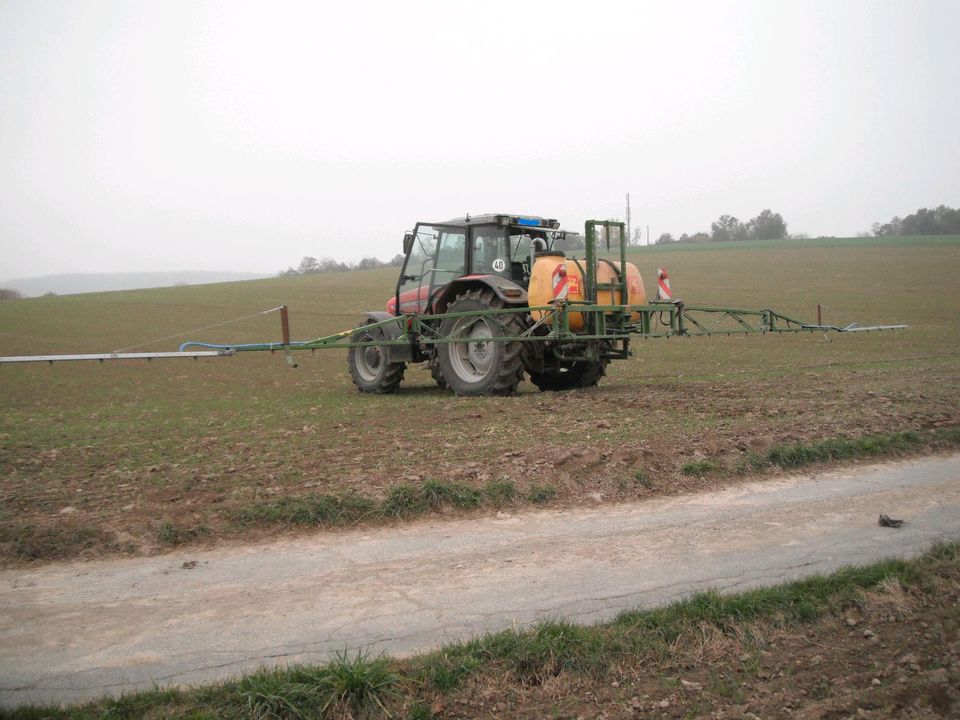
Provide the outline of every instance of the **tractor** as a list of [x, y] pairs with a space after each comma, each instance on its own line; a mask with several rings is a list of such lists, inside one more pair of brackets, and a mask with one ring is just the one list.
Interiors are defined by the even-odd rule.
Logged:
[[[393, 296], [384, 311], [363, 313], [364, 324], [353, 333], [348, 358], [351, 380], [362, 392], [389, 393], [398, 389], [408, 363], [426, 362], [437, 385], [460, 395], [509, 395], [516, 390], [525, 373], [541, 391], [564, 390], [594, 386], [604, 376], [609, 360], [628, 357], [627, 337], [592, 337], [597, 333], [583, 332], [583, 336], [549, 340], [552, 323], [549, 311], [530, 309], [552, 304], [590, 300], [590, 282], [597, 287], [599, 304], [642, 305], [646, 300], [641, 276], [634, 265], [605, 259], [593, 260], [595, 239], [562, 230], [557, 220], [528, 215], [488, 214], [459, 218], [441, 223], [417, 223], [414, 230], [404, 235], [404, 261]], [[573, 331], [586, 331], [589, 319], [581, 313], [571, 315]], [[594, 222], [588, 229], [603, 226], [609, 243], [612, 231], [623, 230], [621, 223]], [[389, 319], [418, 316], [419, 333]], [[406, 344], [376, 345], [377, 341], [396, 341], [404, 337], [410, 340]], [[567, 252], [587, 250], [587, 258], [566, 257]], [[535, 338], [542, 342], [523, 342]]]

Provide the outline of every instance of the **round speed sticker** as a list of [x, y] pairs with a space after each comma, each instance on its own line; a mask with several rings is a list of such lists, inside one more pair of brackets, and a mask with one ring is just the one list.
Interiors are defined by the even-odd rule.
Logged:
[[492, 266], [493, 270], [497, 272], [501, 272], [505, 270], [506, 264], [502, 258], [498, 258], [493, 261]]

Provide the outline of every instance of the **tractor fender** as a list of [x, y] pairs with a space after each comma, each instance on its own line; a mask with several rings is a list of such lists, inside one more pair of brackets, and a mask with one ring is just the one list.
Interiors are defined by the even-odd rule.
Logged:
[[506, 305], [515, 306], [524, 306], [528, 304], [528, 297], [527, 292], [523, 287], [508, 279], [497, 275], [471, 275], [458, 278], [445, 286], [437, 298], [434, 307], [434, 313], [439, 314], [446, 312], [449, 305], [457, 296], [468, 290], [478, 288], [487, 288], [493, 291]]
[[[402, 323], [404, 319], [389, 313], [380, 311], [368, 311], [361, 314], [361, 325], [381, 322], [393, 319], [396, 323], [390, 323], [382, 326], [376, 330], [385, 340], [397, 340], [402, 338], [404, 334]], [[412, 348], [408, 345], [394, 345], [385, 347], [388, 362], [415, 362]]]

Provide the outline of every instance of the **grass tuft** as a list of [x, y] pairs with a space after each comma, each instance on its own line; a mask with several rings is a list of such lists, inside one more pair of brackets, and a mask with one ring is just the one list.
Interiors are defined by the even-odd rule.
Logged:
[[210, 530], [204, 526], [198, 526], [190, 528], [177, 525], [169, 521], [164, 521], [157, 529], [156, 535], [158, 542], [164, 545], [175, 546], [194, 541], [210, 534]]
[[87, 526], [68, 525], [60, 526], [40, 526], [30, 523], [20, 525], [12, 524], [0, 528], [0, 543], [10, 546], [15, 556], [23, 560], [53, 559], [72, 556], [104, 542], [104, 533]]
[[242, 713], [253, 720], [266, 720], [276, 718], [304, 718], [313, 715], [313, 709], [327, 705], [330, 701], [324, 692], [322, 684], [323, 674], [322, 669], [310, 670], [298, 668], [287, 670], [262, 670], [242, 678], [236, 685], [231, 694]]
[[505, 631], [488, 637], [482, 644], [480, 654], [488, 656], [491, 660], [505, 663], [516, 679], [523, 684], [532, 685], [539, 684], [566, 671], [573, 671], [589, 673], [605, 667], [607, 658], [607, 638], [590, 628], [572, 624], [566, 621], [551, 620], [540, 623], [533, 629], [523, 632]]
[[470, 509], [478, 507], [481, 501], [481, 491], [462, 484], [454, 483], [447, 483], [436, 480], [427, 480], [420, 488], [421, 497], [429, 509], [436, 511], [451, 506], [466, 509]]
[[296, 497], [284, 497], [274, 501], [252, 505], [241, 510], [237, 515], [238, 521], [246, 523], [277, 523], [314, 526], [354, 524], [374, 514], [377, 508], [373, 501], [357, 493], [345, 493], [340, 495], [320, 494]]
[[490, 502], [495, 506], [500, 506], [508, 504], [514, 500], [517, 491], [514, 483], [509, 480], [501, 479], [488, 482], [484, 489], [484, 493]]
[[546, 485], [534, 485], [528, 493], [528, 500], [533, 503], [538, 504], [544, 504], [550, 502], [555, 498], [557, 491], [552, 486]]
[[387, 517], [402, 518], [425, 513], [429, 506], [418, 489], [411, 485], [403, 483], [393, 486], [379, 509], [381, 514]]
[[682, 474], [690, 476], [697, 476], [701, 477], [710, 473], [717, 469], [717, 464], [708, 460], [702, 460], [698, 461], [692, 461], [684, 464], [681, 469]]
[[936, 447], [957, 444], [960, 440], [960, 429], [948, 428], [923, 435], [912, 431], [907, 431], [851, 438], [843, 437], [833, 438], [814, 443], [781, 444], [773, 446], [763, 458], [755, 456], [751, 457], [750, 461], [754, 468], [766, 464], [774, 465], [784, 468], [794, 468], [815, 463], [875, 456], [900, 454], [930, 445]]
[[633, 478], [636, 484], [644, 488], [649, 489], [653, 488], [653, 482], [643, 470], [636, 470], [633, 475]]
[[397, 676], [390, 668], [387, 659], [381, 655], [371, 660], [368, 654], [358, 651], [352, 658], [344, 651], [337, 654], [337, 658], [326, 666], [322, 685], [332, 701], [329, 705], [336, 705], [349, 708], [354, 714], [376, 709], [386, 712], [386, 704], [396, 693]]

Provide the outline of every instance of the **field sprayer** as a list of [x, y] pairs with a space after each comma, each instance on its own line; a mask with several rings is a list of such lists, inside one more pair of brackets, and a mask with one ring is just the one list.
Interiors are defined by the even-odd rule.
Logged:
[[[408, 363], [427, 362], [437, 384], [459, 395], [506, 395], [514, 392], [526, 373], [541, 391], [592, 387], [602, 378], [610, 361], [629, 358], [631, 338], [760, 333], [841, 332], [899, 329], [905, 325], [841, 326], [805, 323], [769, 309], [756, 310], [695, 306], [661, 296], [648, 303], [641, 275], [634, 264], [627, 262], [625, 224], [613, 221], [587, 220], [583, 236], [563, 230], [555, 219], [491, 213], [439, 223], [420, 222], [403, 239], [404, 260], [394, 292], [384, 311], [365, 311], [359, 327], [309, 341], [291, 341], [285, 306], [281, 308], [282, 342], [226, 345], [192, 341], [181, 344], [179, 353], [118, 353], [102, 355], [0, 358], [0, 362], [219, 356], [252, 351], [290, 351], [346, 347], [351, 378], [362, 392], [389, 393], [398, 389]], [[601, 258], [600, 242], [619, 259]]]

